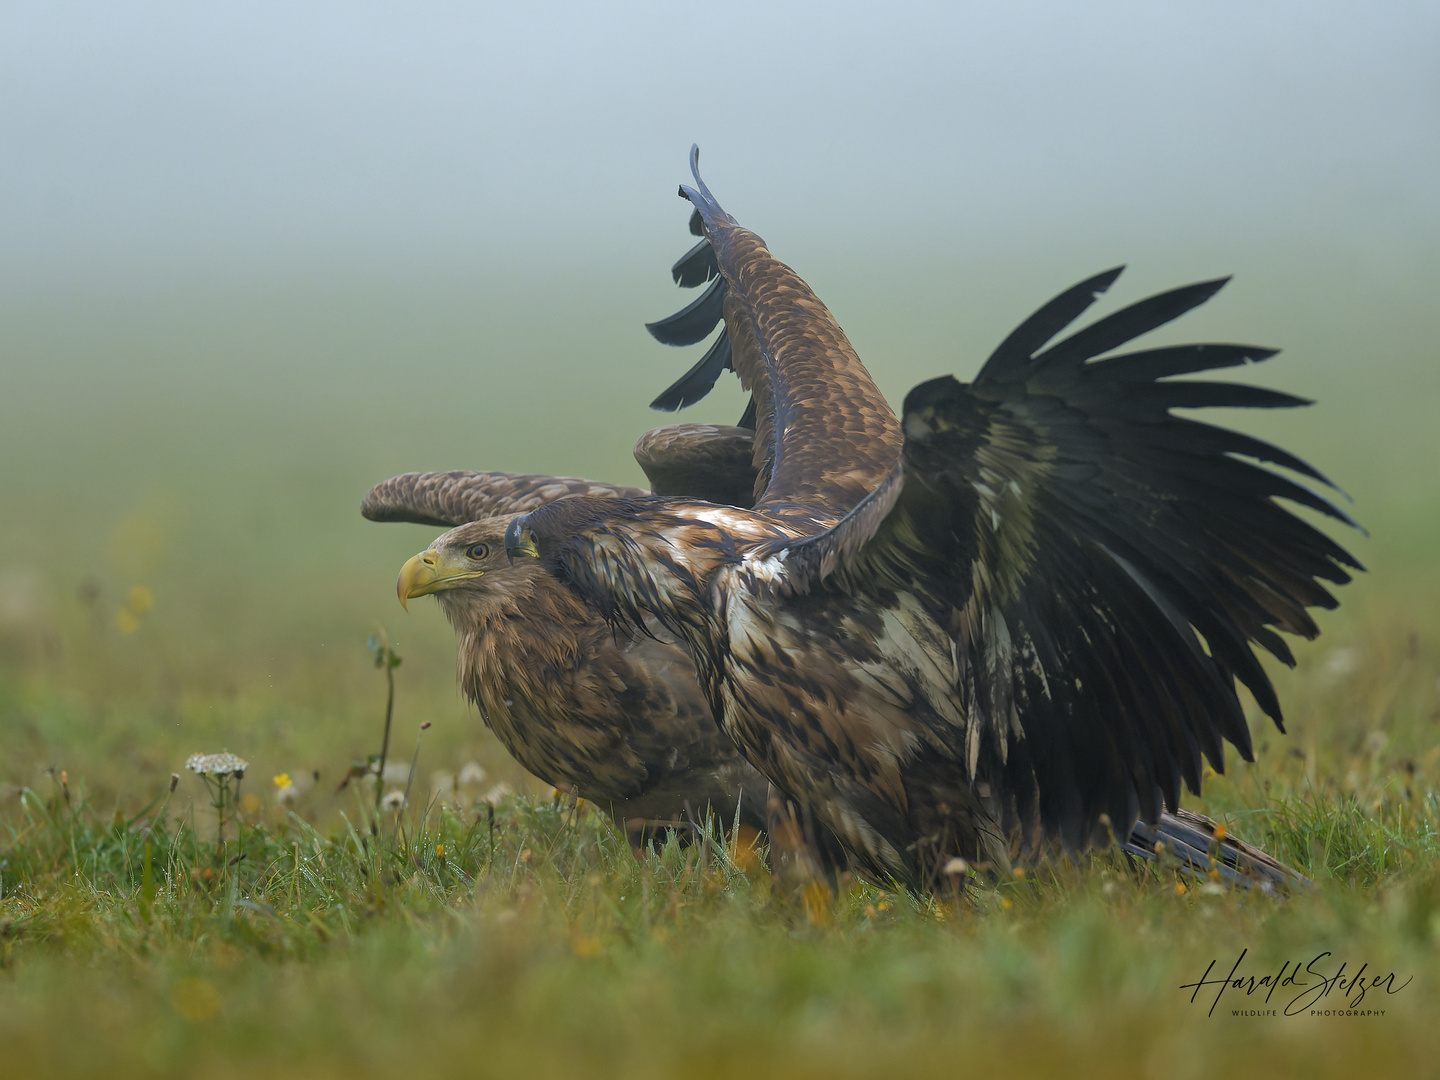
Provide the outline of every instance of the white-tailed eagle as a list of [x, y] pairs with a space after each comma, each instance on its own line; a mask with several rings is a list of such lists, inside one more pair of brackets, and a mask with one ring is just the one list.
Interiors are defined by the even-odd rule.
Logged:
[[1222, 343], [1114, 351], [1210, 299], [1225, 281], [1201, 282], [1142, 300], [1055, 341], [1120, 275], [1108, 270], [1058, 295], [1010, 333], [967, 386], [947, 375], [914, 388], [897, 423], [836, 322], [803, 281], [720, 208], [691, 162], [696, 186], [680, 189], [696, 208], [705, 240], [686, 258], [715, 281], [661, 332], [700, 341], [723, 318], [724, 332], [694, 371], [656, 404], [675, 406], [699, 396], [729, 366], [755, 398], [757, 490], [751, 509], [676, 496], [568, 497], [511, 520], [504, 545], [519, 567], [529, 560], [613, 625], [639, 629], [658, 620], [687, 643], [716, 717], [753, 765], [799, 804], [833, 859], [873, 879], [926, 888], [953, 856], [1001, 866], [1060, 844], [1075, 850], [1112, 835], [1178, 838], [1191, 824], [1174, 816], [1182, 784], [1199, 792], [1203, 762], [1224, 770], [1224, 741], [1253, 756], [1237, 680], [1279, 727], [1282, 710], [1253, 646], [1294, 663], [1279, 630], [1311, 638], [1319, 631], [1306, 609], [1336, 604], [1322, 582], [1344, 583], [1359, 565], [1340, 545], [1278, 503], [1281, 498], [1349, 524], [1347, 516], [1308, 487], [1266, 465], [1327, 485], [1319, 472], [1275, 446], [1171, 412], [1209, 406], [1273, 408], [1306, 404], [1291, 396], [1246, 385], [1174, 377], [1264, 361], [1274, 350]]

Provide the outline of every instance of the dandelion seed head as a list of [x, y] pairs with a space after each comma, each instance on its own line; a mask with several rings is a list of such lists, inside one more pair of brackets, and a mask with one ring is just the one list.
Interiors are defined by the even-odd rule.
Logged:
[[966, 874], [968, 870], [968, 863], [962, 858], [954, 857], [949, 860], [943, 868], [943, 872], [947, 875], [952, 876], [958, 876]]
[[389, 811], [397, 811], [403, 808], [406, 802], [404, 792], [397, 790], [393, 790], [385, 794], [382, 800], [382, 807]]

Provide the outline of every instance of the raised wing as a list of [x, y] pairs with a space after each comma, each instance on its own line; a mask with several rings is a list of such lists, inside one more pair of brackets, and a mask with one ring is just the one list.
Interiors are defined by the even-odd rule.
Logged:
[[404, 522], [451, 527], [488, 517], [524, 513], [559, 499], [579, 495], [613, 498], [633, 497], [646, 494], [643, 489], [576, 478], [494, 472], [455, 471], [407, 473], [376, 484], [362, 501], [362, 516], [378, 522]]
[[[701, 342], [721, 323], [728, 282], [721, 276], [714, 249], [704, 234], [702, 219], [698, 211], [693, 211], [690, 220], [690, 233], [701, 238], [671, 269], [672, 278], [681, 288], [693, 288], [712, 282], [698, 298], [671, 316], [646, 324], [646, 329], [662, 344], [686, 346]], [[720, 334], [697, 362], [678, 380], [652, 401], [651, 408], [668, 412], [687, 407], [707, 395], [723, 371], [732, 369], [728, 330], [722, 327]]]
[[671, 271], [679, 285], [710, 284], [698, 299], [675, 315], [647, 326], [659, 341], [678, 345], [699, 343], [724, 319], [724, 328], [698, 363], [653, 404], [658, 408], [679, 408], [704, 396], [724, 369], [734, 369], [754, 398], [741, 425], [755, 427], [756, 511], [808, 532], [833, 525], [883, 479], [899, 454], [901, 439], [897, 420], [832, 316], [799, 276], [771, 255], [760, 238], [742, 227], [721, 208], [698, 175], [698, 150], [692, 148], [691, 164], [697, 187], [680, 189], [696, 208], [691, 227], [704, 237]]
[[1258, 645], [1288, 665], [1295, 661], [1277, 629], [1311, 638], [1319, 632], [1306, 608], [1336, 606], [1322, 582], [1343, 584], [1360, 564], [1337, 543], [1275, 501], [1282, 498], [1351, 525], [1349, 517], [1309, 488], [1259, 464], [1268, 462], [1325, 485], [1330, 481], [1295, 456], [1251, 437], [1172, 414], [1172, 410], [1213, 406], [1269, 408], [1308, 404], [1300, 399], [1243, 384], [1167, 379], [1265, 360], [1274, 350], [1231, 344], [1187, 345], [1099, 357], [1202, 303], [1225, 283], [1212, 280], [1137, 302], [1045, 349], [1118, 275], [1118, 269], [1083, 282], [1040, 309], [1003, 343], [969, 387], [947, 376], [919, 385], [906, 397], [904, 458], [884, 484], [832, 532], [797, 544], [781, 545], [788, 587], [803, 590], [832, 574], [835, 585], [854, 590], [907, 589], [930, 604], [955, 641], [958, 688], [967, 712], [965, 752], [972, 775], [1003, 776], [1021, 824], [1081, 845], [1107, 816], [1118, 834], [1139, 816], [1152, 823], [1178, 802], [1181, 781], [1198, 791], [1203, 758], [1220, 772], [1225, 739], [1251, 760], [1250, 734], [1233, 684], [1238, 678], [1279, 726], [1281, 706], [1252, 648]]

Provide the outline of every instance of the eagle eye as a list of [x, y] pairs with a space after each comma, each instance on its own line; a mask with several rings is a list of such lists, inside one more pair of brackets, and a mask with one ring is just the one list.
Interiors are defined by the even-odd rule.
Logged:
[[490, 552], [489, 545], [484, 543], [478, 543], [470, 546], [465, 550], [466, 557], [475, 561], [482, 561], [487, 558]]

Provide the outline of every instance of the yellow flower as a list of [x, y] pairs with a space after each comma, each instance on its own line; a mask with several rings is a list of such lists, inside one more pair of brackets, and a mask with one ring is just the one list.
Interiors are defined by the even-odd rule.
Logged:
[[1226, 837], [1228, 830], [1224, 824], [1217, 823], [1214, 827], [1213, 834], [1215, 841], [1221, 841]]
[[136, 633], [140, 627], [140, 619], [127, 607], [118, 609], [115, 616], [115, 624], [120, 633], [127, 636]]
[[583, 958], [596, 956], [602, 951], [603, 945], [598, 937], [581, 933], [573, 933], [571, 937], [571, 944], [572, 950], [576, 956]]
[[147, 612], [153, 607], [153, 595], [150, 589], [145, 586], [137, 584], [130, 587], [126, 595], [126, 607], [137, 616]]
[[803, 888], [801, 897], [803, 909], [808, 923], [812, 926], [825, 926], [830, 923], [832, 914], [831, 909], [832, 895], [828, 886], [818, 881], [810, 881]]
[[221, 1004], [220, 997], [214, 986], [204, 979], [191, 977], [180, 979], [173, 988], [171, 994], [171, 1004], [175, 1011], [185, 1020], [193, 1024], [199, 1024], [214, 1018], [220, 1010]]
[[293, 786], [293, 782], [287, 772], [283, 772], [273, 777], [272, 781], [279, 790], [284, 790]]
[[1175, 885], [1175, 891], [1177, 895], [1183, 895], [1187, 890], [1183, 882], [1179, 882], [1177, 881]]

